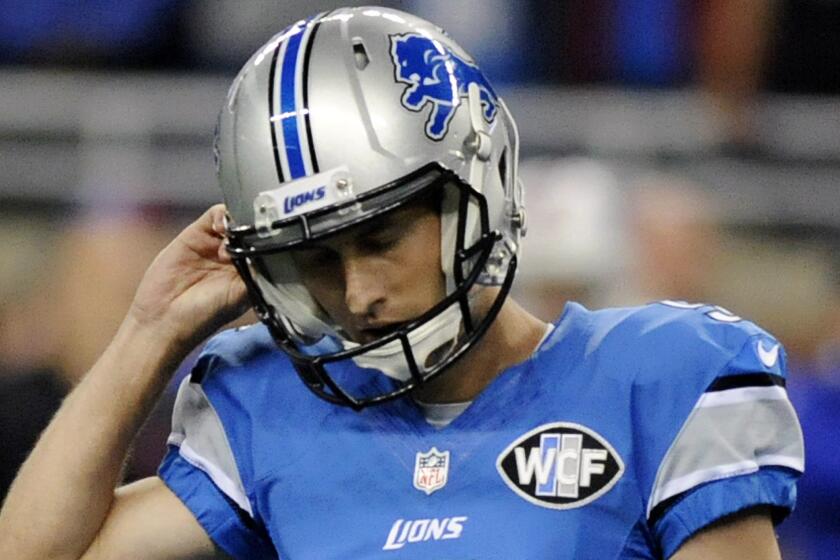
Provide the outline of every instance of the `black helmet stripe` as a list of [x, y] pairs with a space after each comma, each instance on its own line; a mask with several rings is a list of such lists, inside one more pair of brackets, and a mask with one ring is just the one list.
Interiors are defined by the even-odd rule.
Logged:
[[275, 112], [274, 101], [275, 97], [274, 93], [275, 83], [275, 72], [277, 64], [277, 60], [281, 45], [281, 42], [278, 41], [273, 54], [270, 69], [269, 77], [268, 100], [269, 112], [268, 117], [270, 125], [274, 159], [278, 178], [278, 183], [281, 184], [285, 182], [279, 155], [276, 131], [276, 124], [273, 118]]
[[304, 54], [302, 83], [303, 91], [303, 104], [306, 135], [309, 140], [309, 150], [312, 169], [313, 173], [319, 173], [320, 171], [315, 151], [315, 143], [312, 136], [310, 123], [309, 100], [309, 80], [310, 58], [313, 44], [314, 44], [317, 32], [326, 13], [318, 16], [314, 24], [306, 45]]

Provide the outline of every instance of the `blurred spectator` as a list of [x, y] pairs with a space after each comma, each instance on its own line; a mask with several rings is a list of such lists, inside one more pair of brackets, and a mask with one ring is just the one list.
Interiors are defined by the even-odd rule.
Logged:
[[24, 215], [5, 211], [0, 222], [0, 292], [0, 443], [0, 500], [5, 495], [20, 465], [65, 395], [68, 387], [55, 372], [53, 363], [56, 320], [53, 316], [55, 301], [47, 287], [49, 265], [54, 258], [53, 243], [57, 233], [50, 218], [30, 211]]
[[[840, 423], [837, 418], [840, 413], [840, 258], [834, 270], [834, 292], [825, 299], [822, 326], [814, 333], [817, 351], [811, 359], [792, 357], [790, 380], [788, 390], [792, 401], [796, 407], [804, 433], [806, 456], [806, 473], [799, 484], [797, 506], [790, 520], [780, 528], [781, 541], [785, 549], [785, 558], [792, 560], [834, 558], [840, 548], [840, 454], [836, 453], [840, 437]], [[835, 259], [840, 247], [834, 246]]]
[[[147, 267], [157, 254], [174, 236], [181, 224], [164, 209], [153, 209], [104, 207], [92, 209], [70, 220], [36, 219], [31, 214], [19, 219], [4, 218], [0, 231], [5, 242], [0, 246], [0, 397], [0, 498], [4, 495], [18, 468], [68, 391], [87, 371], [114, 335], [132, 302], [135, 290]], [[164, 453], [177, 384], [189, 370], [195, 355], [186, 360], [174, 377], [170, 390], [166, 392], [136, 438], [125, 472], [128, 481], [154, 474]], [[254, 322], [254, 315], [247, 315], [239, 323]]]
[[[752, 103], [759, 90], [840, 93], [840, 51], [834, 47], [840, 22], [840, 3], [830, 0], [712, 0], [591, 0], [587, 2], [504, 1], [378, 0], [377, 4], [410, 10], [438, 21], [445, 28], [466, 33], [465, 46], [501, 82], [603, 83], [647, 87], [681, 87], [694, 83], [707, 91], [719, 114], [721, 130], [735, 143], [752, 140]], [[178, 68], [235, 71], [255, 46], [276, 30], [277, 25], [345, 5], [365, 5], [362, 0], [256, 0], [242, 3], [235, 0], [90, 0], [83, 5], [65, 0], [0, 0], [0, 63], [122, 68]]]
[[692, 3], [686, 0], [617, 0], [612, 7], [612, 29], [610, 38], [611, 62], [610, 72], [613, 78], [627, 85], [658, 86], [671, 86], [684, 84], [690, 76], [695, 54], [695, 47], [692, 35], [695, 31], [695, 15]]
[[553, 321], [559, 316], [566, 301], [572, 300], [591, 306], [598, 306], [616, 278], [623, 258], [623, 213], [624, 193], [619, 189], [617, 177], [609, 167], [597, 161], [585, 158], [569, 158], [557, 160], [525, 160], [520, 166], [520, 175], [526, 190], [526, 216], [527, 234], [523, 240], [523, 253], [514, 288], [517, 300], [542, 320]]
[[621, 282], [616, 282], [608, 300], [612, 304], [640, 304], [663, 299], [672, 299], [696, 302], [716, 302], [711, 290], [720, 262], [722, 253], [720, 228], [714, 201], [698, 186], [685, 179], [664, 173], [650, 173], [634, 180], [627, 187], [631, 195], [627, 209], [629, 216]]
[[[3, 443], [0, 459], [0, 495], [4, 495], [15, 473], [71, 386], [77, 382], [104, 349], [124, 317], [143, 272], [158, 252], [173, 236], [175, 228], [167, 222], [132, 212], [114, 214], [109, 211], [104, 215], [87, 214], [58, 228], [55, 222], [45, 219], [5, 219], [0, 259], [2, 273], [0, 319], [0, 439]], [[130, 479], [153, 474], [164, 452], [173, 395], [164, 398], [137, 438], [126, 475]]]
[[500, 84], [535, 81], [534, 67], [528, 57], [541, 54], [533, 46], [534, 38], [529, 29], [530, 16], [527, 3], [502, 0], [406, 0], [397, 7], [434, 22], [442, 27], [453, 36], [459, 38], [459, 43], [479, 62], [484, 73], [488, 76], [492, 76], [494, 85]]
[[709, 97], [721, 129], [723, 143], [738, 150], [750, 150], [757, 141], [753, 114], [759, 91], [764, 83], [765, 66], [776, 17], [776, 2], [772, 0], [712, 0], [699, 3], [699, 50], [697, 76], [699, 85]]
[[235, 72], [247, 60], [251, 53], [282, 27], [304, 18], [345, 5], [350, 6], [377, 4], [396, 6], [397, 2], [390, 0], [367, 2], [356, 0], [339, 1], [335, 0], [287, 0], [280, 2], [273, 0], [250, 0], [246, 3], [239, 0], [194, 0], [185, 4], [185, 31], [184, 44], [194, 64], [198, 67], [224, 69]]
[[159, 64], [166, 58], [172, 59], [174, 40], [178, 23], [177, 12], [180, 3], [175, 0], [87, 0], [82, 8], [78, 3], [65, 0], [0, 0], [0, 62], [15, 62], [81, 65], [85, 66], [106, 64], [122, 67], [138, 67], [150, 64]]
[[646, 173], [635, 179], [629, 170], [621, 180], [612, 167], [598, 161], [584, 158], [569, 158], [562, 160], [526, 160], [521, 167], [521, 177], [526, 186], [526, 203], [528, 231], [523, 243], [523, 254], [516, 291], [522, 301], [544, 319], [552, 319], [567, 299], [574, 299], [591, 306], [642, 304], [661, 299], [679, 299], [697, 302], [714, 301], [716, 280], [723, 253], [720, 228], [714, 201], [698, 186], [684, 179], [662, 173]]
[[132, 301], [135, 289], [148, 265], [174, 235], [169, 224], [132, 212], [98, 215], [92, 211], [69, 224], [62, 236], [57, 251], [59, 258], [53, 265], [55, 284], [52, 288], [57, 302], [57, 319], [63, 327], [60, 338], [59, 357], [62, 373], [74, 385], [94, 362], [114, 335]]
[[798, 361], [812, 361], [817, 352], [817, 346], [824, 335], [827, 322], [826, 315], [832, 296], [830, 273], [825, 250], [820, 250], [812, 238], [796, 239], [780, 233], [773, 234], [773, 230], [780, 228], [778, 224], [768, 227], [760, 227], [729, 230], [725, 239], [725, 250], [715, 276], [713, 302], [731, 305], [734, 311], [759, 323], [783, 341], [789, 354]]
[[767, 82], [770, 90], [775, 91], [814, 94], [840, 94], [840, 51], [837, 47], [837, 39], [840, 32], [840, 3], [836, 0], [787, 0], [775, 2], [779, 5], [778, 25], [774, 26], [769, 61], [766, 68]]

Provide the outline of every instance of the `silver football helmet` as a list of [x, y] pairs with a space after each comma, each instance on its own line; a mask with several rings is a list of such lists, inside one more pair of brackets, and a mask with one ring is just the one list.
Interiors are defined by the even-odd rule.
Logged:
[[[512, 283], [524, 220], [521, 188], [517, 178], [518, 143], [516, 126], [505, 105], [468, 54], [437, 26], [414, 16], [385, 8], [339, 9], [298, 22], [272, 38], [252, 56], [234, 80], [219, 117], [215, 147], [217, 171], [228, 212], [228, 249], [247, 286], [255, 309], [309, 388], [330, 402], [359, 408], [400, 396], [437, 375], [467, 351], [485, 332], [501, 307]], [[301, 282], [288, 252], [371, 219], [411, 201], [437, 188], [441, 199], [441, 265], [446, 281], [446, 295], [436, 306], [375, 341], [359, 345], [327, 315]], [[475, 295], [486, 286], [499, 286], [490, 309], [476, 314]]]

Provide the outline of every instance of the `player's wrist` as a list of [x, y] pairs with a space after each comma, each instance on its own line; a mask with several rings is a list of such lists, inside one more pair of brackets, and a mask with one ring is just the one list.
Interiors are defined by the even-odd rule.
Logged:
[[177, 365], [194, 347], [188, 334], [182, 333], [166, 319], [149, 319], [131, 310], [126, 316], [112, 344], [118, 347], [125, 346], [135, 349], [142, 349], [148, 359], [158, 362], [163, 366], [170, 365]]

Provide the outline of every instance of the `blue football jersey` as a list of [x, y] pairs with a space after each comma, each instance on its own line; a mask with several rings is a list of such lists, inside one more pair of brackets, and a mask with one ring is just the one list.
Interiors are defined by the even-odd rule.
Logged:
[[332, 559], [581, 559], [668, 558], [693, 534], [719, 518], [759, 505], [769, 505], [778, 521], [795, 505], [795, 481], [803, 469], [803, 443], [798, 421], [785, 392], [785, 353], [776, 339], [753, 324], [716, 307], [664, 301], [644, 307], [595, 311], [571, 303], [531, 358], [501, 373], [460, 416], [440, 430], [429, 425], [412, 399], [402, 399], [356, 412], [327, 403], [310, 394], [262, 325], [223, 333], [209, 341], [191, 376], [181, 384], [173, 416], [173, 429], [160, 475], [217, 544], [235, 558]]

